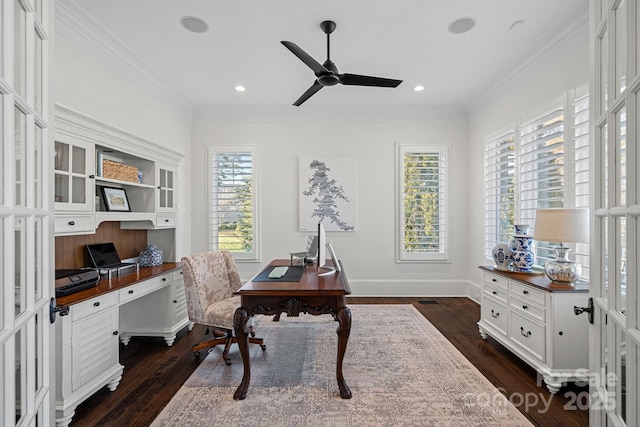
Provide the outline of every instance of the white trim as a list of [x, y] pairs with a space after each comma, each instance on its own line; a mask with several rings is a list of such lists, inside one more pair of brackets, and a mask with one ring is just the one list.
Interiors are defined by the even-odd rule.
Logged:
[[[414, 262], [427, 263], [431, 262], [442, 263], [450, 263], [451, 228], [450, 217], [451, 206], [450, 202], [451, 182], [451, 161], [449, 144], [439, 143], [411, 143], [395, 142], [396, 192], [395, 198], [396, 202], [396, 263]], [[444, 176], [443, 194], [439, 193], [441, 211], [439, 215], [441, 231], [444, 235], [442, 244], [443, 248], [442, 252], [424, 252], [409, 254], [404, 251], [404, 187], [404, 154], [411, 149], [425, 154], [438, 153], [444, 157], [443, 162], [445, 167]]]
[[187, 120], [191, 120], [194, 110], [194, 103], [173, 87], [167, 79], [148, 65], [142, 62], [138, 56], [97, 21], [87, 14], [71, 0], [56, 0], [56, 15], [55, 30], [58, 35], [83, 50], [86, 54], [120, 74], [133, 84], [175, 111]]

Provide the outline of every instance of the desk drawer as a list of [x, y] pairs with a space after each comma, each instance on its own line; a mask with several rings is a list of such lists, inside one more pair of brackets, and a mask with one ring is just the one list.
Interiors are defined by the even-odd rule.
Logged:
[[71, 317], [73, 322], [77, 321], [116, 305], [117, 301], [117, 296], [115, 292], [111, 292], [71, 306]]
[[56, 215], [54, 220], [55, 224], [55, 233], [64, 233], [69, 234], [92, 231], [95, 230], [94, 221], [94, 216], [91, 214], [76, 214], [72, 215]]
[[508, 279], [495, 275], [490, 274], [485, 272], [483, 276], [483, 281], [487, 284], [495, 288], [502, 289], [507, 292], [509, 288], [508, 283], [509, 283]]
[[171, 281], [174, 282], [181, 280], [183, 280], [183, 270], [181, 269], [177, 270], [175, 270], [171, 272]]
[[514, 281], [510, 282], [511, 290], [511, 294], [519, 297], [525, 300], [544, 306], [545, 304], [545, 292], [544, 292]]
[[171, 273], [167, 273], [138, 283], [119, 290], [118, 292], [119, 300], [121, 304], [131, 301], [167, 286], [171, 283]]
[[159, 213], [156, 217], [157, 224], [155, 225], [158, 227], [165, 227], [172, 228], [176, 226], [176, 217], [175, 213]]

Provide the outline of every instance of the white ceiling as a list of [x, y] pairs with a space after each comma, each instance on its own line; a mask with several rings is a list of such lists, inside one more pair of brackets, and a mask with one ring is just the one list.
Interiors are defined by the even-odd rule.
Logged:
[[[154, 87], [193, 111], [222, 106], [288, 106], [302, 109], [309, 105], [414, 106], [435, 106], [468, 109], [518, 76], [530, 74], [565, 55], [587, 40], [588, 0], [324, 0], [320, 1], [302, 0], [57, 0], [57, 33], [96, 57], [128, 74], [142, 86]], [[313, 72], [281, 44], [281, 39], [294, 42], [321, 63], [326, 59], [326, 37], [318, 25], [328, 19], [336, 22], [337, 27], [331, 37], [331, 58], [341, 72], [378, 76], [404, 80], [398, 88], [381, 88], [338, 86], [324, 88], [300, 107], [290, 106], [315, 80]], [[201, 34], [188, 32], [180, 25], [180, 18], [187, 15], [199, 17], [209, 24], [209, 31]], [[472, 16], [478, 23], [470, 32], [458, 35], [449, 33], [446, 28], [454, 19]], [[248, 89], [242, 94], [233, 89], [239, 83]], [[421, 93], [412, 90], [417, 84], [426, 87]]]

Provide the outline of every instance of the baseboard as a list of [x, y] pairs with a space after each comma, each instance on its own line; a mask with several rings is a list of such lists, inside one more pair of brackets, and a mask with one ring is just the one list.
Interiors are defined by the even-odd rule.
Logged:
[[365, 279], [359, 280], [353, 280], [349, 279], [349, 284], [352, 292], [351, 296], [371, 297], [468, 297], [475, 301], [479, 301], [480, 287], [467, 280], [446, 279], [442, 280], [385, 280], [377, 279], [369, 280]]

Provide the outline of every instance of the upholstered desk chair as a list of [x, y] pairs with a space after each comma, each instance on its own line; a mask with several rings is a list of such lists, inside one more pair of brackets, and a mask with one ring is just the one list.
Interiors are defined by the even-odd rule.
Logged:
[[[236, 265], [230, 253], [226, 251], [213, 251], [193, 255], [182, 258], [182, 264], [189, 320], [212, 328], [213, 339], [192, 346], [192, 350], [195, 356], [199, 357], [201, 349], [210, 349], [218, 345], [225, 344], [222, 356], [228, 366], [231, 362], [228, 355], [231, 344], [238, 342], [233, 333], [233, 319], [235, 310], [240, 306], [241, 300], [239, 296], [234, 296], [233, 293], [242, 286]], [[259, 344], [264, 352], [266, 348], [262, 338], [256, 338], [253, 330], [255, 322], [251, 320], [249, 343]]]

